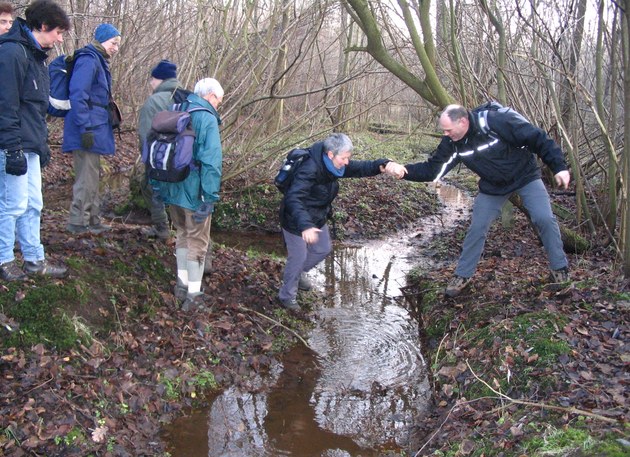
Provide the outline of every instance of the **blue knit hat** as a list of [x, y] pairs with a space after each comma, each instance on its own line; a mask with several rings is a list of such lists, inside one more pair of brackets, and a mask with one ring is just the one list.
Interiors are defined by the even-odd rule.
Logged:
[[119, 31], [111, 24], [107, 23], [103, 23], [98, 26], [95, 31], [94, 37], [96, 41], [100, 43], [104, 43], [110, 39], [121, 35]]
[[164, 80], [178, 77], [177, 76], [177, 68], [176, 64], [168, 60], [162, 60], [152, 69], [151, 74], [152, 77], [160, 80]]

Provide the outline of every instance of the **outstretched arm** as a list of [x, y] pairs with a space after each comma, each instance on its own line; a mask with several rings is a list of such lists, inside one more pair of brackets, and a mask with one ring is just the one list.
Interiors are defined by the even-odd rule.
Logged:
[[395, 162], [389, 162], [385, 165], [381, 165], [381, 172], [392, 176], [398, 179], [402, 179], [408, 172], [405, 166], [402, 165]]

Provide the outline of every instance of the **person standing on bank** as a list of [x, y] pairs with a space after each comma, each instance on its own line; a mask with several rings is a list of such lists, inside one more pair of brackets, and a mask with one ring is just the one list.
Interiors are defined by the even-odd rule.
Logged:
[[[470, 282], [481, 256], [490, 225], [500, 215], [502, 207], [513, 193], [518, 193], [539, 233], [549, 260], [552, 280], [557, 283], [569, 281], [568, 261], [564, 252], [559, 227], [552, 211], [549, 196], [542, 181], [535, 154], [553, 171], [557, 185], [566, 189], [571, 178], [560, 147], [541, 129], [534, 126], [514, 111], [487, 111], [487, 122], [490, 132], [486, 135], [481, 130], [476, 116], [460, 105], [448, 105], [439, 118], [439, 124], [444, 134], [434, 154], [425, 162], [406, 165], [404, 179], [411, 181], [437, 181], [461, 162], [479, 176], [479, 193], [474, 202], [471, 221], [454, 275], [446, 287], [445, 294], [450, 297], [458, 296]], [[392, 164], [387, 171], [399, 171]]]
[[[24, 280], [27, 274], [41, 274], [53, 277], [64, 277], [67, 272], [66, 266], [54, 266], [46, 260], [40, 237], [41, 215], [43, 205], [41, 168], [47, 164], [50, 158], [50, 150], [47, 143], [48, 131], [46, 121], [49, 92], [49, 78], [46, 64], [47, 54], [55, 44], [63, 42], [63, 33], [70, 29], [70, 21], [64, 10], [51, 0], [36, 0], [25, 9], [25, 19], [17, 18], [8, 32], [0, 37], [0, 79], [2, 86], [0, 93], [0, 176], [0, 278], [6, 281]], [[14, 248], [17, 237], [24, 261], [23, 269], [19, 268], [15, 262]]]
[[204, 264], [210, 241], [211, 215], [219, 198], [222, 170], [222, 151], [219, 127], [221, 122], [217, 109], [223, 100], [224, 90], [215, 78], [205, 78], [196, 83], [193, 94], [189, 95], [184, 105], [187, 110], [198, 109], [190, 113], [192, 126], [196, 136], [193, 151], [193, 158], [199, 165], [197, 169], [193, 169], [184, 181], [174, 183], [151, 180], [151, 184], [169, 207], [169, 212], [176, 231], [175, 247], [176, 251], [177, 279], [174, 294], [185, 312], [202, 306], [203, 294], [201, 287], [204, 270]]
[[13, 14], [14, 16], [14, 8], [12, 4], [5, 2], [0, 2], [0, 35], [7, 33], [10, 29], [14, 21]]
[[[281, 306], [292, 311], [301, 309], [296, 299], [298, 290], [308, 290], [312, 287], [305, 274], [326, 258], [333, 248], [327, 222], [332, 202], [337, 196], [339, 188], [338, 179], [375, 176], [383, 172], [390, 161], [386, 158], [372, 161], [361, 161], [351, 160], [353, 145], [349, 137], [342, 133], [334, 133], [321, 142], [314, 143], [309, 149], [309, 156], [296, 171], [291, 184], [284, 196], [280, 206], [280, 215], [282, 231], [288, 254], [283, 274], [283, 281], [278, 297]], [[397, 177], [403, 177], [400, 171]]]
[[109, 61], [118, 51], [121, 41], [121, 34], [112, 24], [104, 23], [96, 28], [93, 42], [76, 52], [73, 69], [69, 85], [69, 96], [71, 108], [65, 118], [62, 151], [73, 154], [73, 164], [75, 179], [67, 229], [70, 233], [77, 234], [88, 232], [98, 234], [110, 230], [109, 226], [102, 224], [100, 220], [100, 200], [99, 193], [100, 171], [100, 155], [115, 155], [115, 144], [110, 113], [111, 89], [112, 85]]
[[[177, 65], [169, 60], [162, 60], [151, 70], [151, 78], [149, 83], [153, 92], [145, 102], [140, 111], [138, 123], [138, 132], [140, 151], [142, 153], [142, 148], [151, 127], [152, 120], [157, 112], [170, 109], [173, 104], [183, 102], [190, 93], [186, 91], [177, 79]], [[162, 239], [169, 239], [170, 233], [164, 202], [159, 198], [153, 198], [153, 190], [145, 173], [141, 188], [142, 194], [151, 212], [152, 227], [142, 231], [146, 237], [156, 237]]]

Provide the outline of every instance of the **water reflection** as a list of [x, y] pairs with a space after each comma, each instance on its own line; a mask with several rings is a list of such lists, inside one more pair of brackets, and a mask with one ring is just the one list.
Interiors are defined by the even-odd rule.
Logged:
[[[172, 443], [171, 456], [209, 456], [376, 457], [390, 450], [396, 452], [405, 449], [412, 420], [427, 407], [430, 393], [425, 364], [421, 353], [417, 323], [397, 301], [408, 270], [419, 263], [416, 245], [426, 243], [446, 226], [466, 215], [468, 202], [453, 188], [443, 185], [437, 192], [450, 209], [445, 214], [424, 219], [417, 231], [354, 247], [335, 247], [334, 252], [311, 276], [316, 285], [324, 292], [322, 302], [314, 305], [316, 323], [307, 340], [313, 352], [301, 346], [295, 348], [283, 359], [282, 367], [249, 391], [230, 388], [217, 397], [207, 412], [202, 438], [208, 445], [203, 449]], [[276, 246], [271, 251], [282, 250], [280, 237], [262, 237]], [[233, 239], [231, 241], [249, 250], [249, 243]], [[230, 246], [230, 238], [214, 239]]]

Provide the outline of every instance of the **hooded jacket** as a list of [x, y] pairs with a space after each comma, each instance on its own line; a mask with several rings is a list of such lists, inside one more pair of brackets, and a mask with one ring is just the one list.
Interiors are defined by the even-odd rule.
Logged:
[[190, 94], [187, 99], [188, 104], [187, 109], [202, 108], [206, 110], [191, 112], [192, 126], [196, 136], [193, 151], [193, 157], [198, 165], [198, 169], [192, 170], [189, 175], [184, 181], [173, 183], [151, 180], [152, 186], [158, 188], [159, 192], [166, 204], [172, 204], [195, 212], [203, 202], [214, 203], [219, 200], [219, 193], [222, 171], [222, 151], [219, 128], [220, 118], [217, 112], [209, 102], [194, 94]]
[[0, 91], [0, 149], [13, 150], [21, 149], [25, 151], [37, 153], [44, 164], [47, 160], [50, 152], [47, 142], [48, 132], [46, 121], [50, 83], [46, 64], [47, 53], [37, 42], [23, 19], [17, 18], [12, 27], [5, 35], [0, 36], [0, 80], [2, 84]]
[[458, 142], [444, 135], [436, 150], [426, 162], [406, 165], [408, 172], [404, 179], [411, 181], [437, 181], [461, 162], [480, 177], [479, 188], [482, 193], [493, 195], [505, 195], [510, 194], [542, 176], [534, 154], [538, 155], [554, 174], [567, 169], [561, 149], [542, 129], [534, 126], [513, 112], [489, 111], [487, 118], [490, 134], [482, 133], [474, 116], [469, 114], [470, 127], [465, 136]]
[[108, 62], [101, 52], [92, 43], [75, 52], [75, 60], [69, 86], [69, 96], [71, 108], [65, 118], [64, 125], [64, 134], [62, 148], [63, 152], [71, 152], [75, 150], [84, 150], [81, 144], [81, 135], [87, 132], [94, 132], [95, 143], [88, 152], [98, 153], [104, 155], [113, 155], [115, 151], [115, 144], [108, 106], [111, 98], [111, 75]]
[[[296, 171], [291, 184], [285, 194], [280, 207], [280, 216], [282, 228], [293, 234], [300, 236], [304, 230], [311, 228], [320, 228], [324, 226], [332, 207], [332, 202], [336, 198], [339, 189], [338, 178], [331, 173], [326, 167], [323, 160], [324, 148], [323, 142], [318, 142], [309, 147], [310, 157], [302, 162]], [[380, 166], [387, 163], [388, 159], [379, 159], [372, 161], [361, 161], [351, 160], [345, 168], [342, 178], [348, 178], [374, 176], [381, 173]]]

